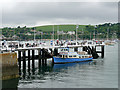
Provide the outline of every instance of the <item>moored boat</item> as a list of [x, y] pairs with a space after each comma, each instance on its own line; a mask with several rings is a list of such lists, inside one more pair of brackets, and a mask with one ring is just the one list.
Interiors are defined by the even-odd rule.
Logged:
[[55, 64], [66, 63], [70, 63], [79, 62], [90, 61], [94, 58], [90, 55], [86, 54], [79, 54], [76, 52], [69, 52], [69, 49], [68, 48], [64, 48], [62, 53], [61, 51], [59, 54], [59, 56], [54, 56], [53, 59]]

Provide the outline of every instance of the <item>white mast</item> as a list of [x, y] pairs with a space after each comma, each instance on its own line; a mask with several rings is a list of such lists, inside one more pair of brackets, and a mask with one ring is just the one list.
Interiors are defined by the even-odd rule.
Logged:
[[34, 29], [34, 43], [35, 41], [35, 27]]
[[77, 44], [77, 33], [78, 25], [76, 25], [76, 46]]
[[109, 28], [107, 28], [107, 39], [108, 41], [108, 36]]
[[54, 45], [54, 24], [53, 26], [53, 47]]
[[57, 27], [58, 38], [57, 38], [59, 41], [59, 24]]

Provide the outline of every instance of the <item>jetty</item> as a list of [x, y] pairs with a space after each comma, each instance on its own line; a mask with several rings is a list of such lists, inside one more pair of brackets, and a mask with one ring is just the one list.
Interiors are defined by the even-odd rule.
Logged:
[[[58, 50], [59, 48], [63, 48], [66, 46], [49, 46], [47, 47], [34, 47], [20, 48], [16, 48], [18, 49], [14, 50], [18, 52], [19, 72], [20, 75], [21, 73], [21, 67], [25, 72], [26, 70], [26, 61], [28, 61], [28, 72], [30, 71], [30, 67], [32, 67], [33, 70], [35, 67], [35, 59], [38, 60], [38, 66], [42, 66], [47, 65], [47, 58], [54, 58], [52, 57], [55, 56], [59, 55]], [[92, 55], [94, 59], [98, 59], [96, 58], [100, 57], [98, 54], [99, 52], [101, 55], [101, 59], [102, 58], [104, 58], [104, 45], [90, 45], [92, 46], [86, 45], [69, 45], [66, 47], [70, 48], [74, 48], [74, 51], [77, 52], [78, 52], [78, 48], [80, 48], [83, 50], [81, 51], [89, 52], [87, 53]], [[101, 51], [97, 51], [97, 48], [99, 47]], [[52, 62], [54, 62], [53, 59], [52, 60]], [[23, 64], [20, 63], [22, 62]], [[31, 61], [33, 62], [30, 62]]]
[[[71, 48], [75, 51], [73, 52], [79, 52], [79, 50], [83, 52], [87, 52], [88, 54], [92, 55], [93, 59], [97, 59], [99, 57], [104, 58], [104, 44], [84, 44], [84, 42], [82, 43], [74, 43], [68, 44], [64, 43], [63, 45], [38, 45], [34, 43], [32, 46], [32, 43], [30, 47], [28, 43], [24, 43], [24, 45], [19, 43], [19, 45], [16, 44], [16, 42], [11, 42], [14, 44], [9, 45], [9, 49], [2, 49], [1, 52], [3, 54], [7, 52], [12, 53], [16, 53], [16, 58], [18, 61], [19, 62], [15, 64], [17, 65], [18, 63], [18, 67], [19, 75], [21, 75], [22, 71], [23, 71], [25, 75], [26, 69], [29, 73], [32, 69], [33, 74], [35, 73], [34, 70], [36, 66], [35, 67], [36, 63], [35, 65], [35, 60], [38, 60], [37, 66], [39, 67], [44, 66], [46, 66], [48, 61], [48, 58], [52, 58], [52, 64], [54, 64], [53, 56], [55, 56], [59, 55], [59, 49], [62, 48], [66, 48], [64, 47]], [[99, 51], [97, 50], [98, 46], [100, 50]], [[10, 41], [9, 43], [11, 43]]]

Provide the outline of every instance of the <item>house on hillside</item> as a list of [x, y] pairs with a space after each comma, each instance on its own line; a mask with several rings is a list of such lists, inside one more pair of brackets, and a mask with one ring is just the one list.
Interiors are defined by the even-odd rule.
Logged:
[[32, 36], [32, 34], [28, 32], [29, 33], [24, 34], [30, 36], [31, 34]]
[[69, 31], [66, 33], [70, 35], [75, 34], [75, 31]]
[[14, 35], [13, 34], [12, 38], [20, 38], [18, 36]]

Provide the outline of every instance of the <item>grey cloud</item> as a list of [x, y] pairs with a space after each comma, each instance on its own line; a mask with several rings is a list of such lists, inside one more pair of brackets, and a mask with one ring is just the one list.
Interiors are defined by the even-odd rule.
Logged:
[[22, 2], [24, 3], [18, 2], [15, 7], [11, 9], [8, 10], [5, 6], [3, 9], [3, 25], [24, 25], [32, 25], [48, 23], [72, 23], [89, 24], [95, 24], [107, 22], [117, 22], [118, 15], [117, 17], [118, 9], [117, 2], [101, 2], [97, 3], [91, 2], [48, 2], [50, 3], [46, 2], [45, 3], [41, 2]]

